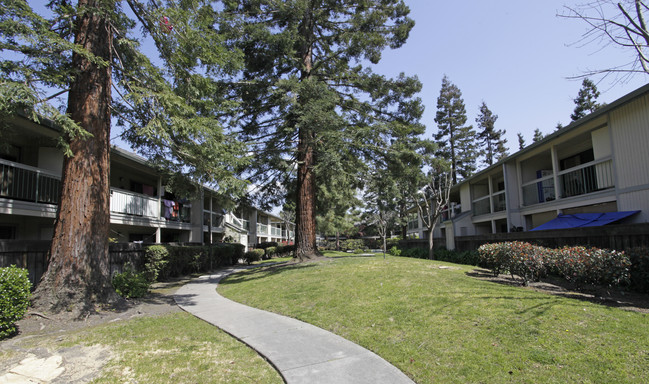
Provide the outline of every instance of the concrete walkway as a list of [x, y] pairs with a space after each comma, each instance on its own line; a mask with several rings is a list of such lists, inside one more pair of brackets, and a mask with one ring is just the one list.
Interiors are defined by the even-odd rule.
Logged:
[[221, 278], [240, 269], [227, 269], [195, 279], [180, 288], [174, 295], [177, 304], [184, 310], [216, 326], [252, 347], [274, 365], [288, 384], [302, 383], [315, 384], [369, 383], [414, 384], [407, 376], [377, 355], [337, 335], [298, 320], [253, 308], [234, 302], [219, 295], [216, 291], [216, 287]]

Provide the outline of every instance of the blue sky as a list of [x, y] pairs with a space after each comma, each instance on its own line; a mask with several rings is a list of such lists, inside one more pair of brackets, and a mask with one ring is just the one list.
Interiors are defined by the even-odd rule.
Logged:
[[[409, 75], [416, 75], [423, 84], [421, 97], [426, 108], [422, 122], [426, 125], [428, 137], [438, 130], [433, 120], [436, 110], [436, 103], [444, 73], [462, 91], [467, 111], [467, 124], [475, 124], [478, 109], [483, 100], [498, 117], [496, 128], [506, 130], [507, 145], [515, 152], [518, 148], [517, 132], [522, 133], [529, 145], [536, 127], [546, 134], [553, 132], [558, 122], [568, 125], [574, 106], [573, 100], [581, 87], [581, 80], [569, 80], [568, 77], [582, 74], [589, 69], [598, 69], [630, 62], [632, 58], [627, 50], [611, 46], [602, 49], [597, 45], [580, 46], [576, 43], [589, 28], [583, 21], [556, 17], [557, 13], [565, 13], [564, 5], [573, 6], [586, 1], [469, 0], [455, 1], [406, 0], [416, 24], [405, 46], [399, 49], [384, 52], [383, 59], [373, 70], [391, 77], [403, 72]], [[609, 103], [647, 83], [649, 76], [637, 75], [630, 80], [615, 82], [609, 79], [592, 78], [601, 93], [599, 101]]]

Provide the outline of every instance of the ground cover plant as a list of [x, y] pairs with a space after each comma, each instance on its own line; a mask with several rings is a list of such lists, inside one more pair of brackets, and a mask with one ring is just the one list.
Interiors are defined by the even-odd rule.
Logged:
[[218, 288], [222, 295], [245, 304], [294, 317], [336, 333], [375, 352], [396, 366], [418, 383], [509, 383], [513, 382], [554, 383], [578, 382], [585, 383], [641, 383], [649, 374], [649, 315], [632, 312], [539, 292], [517, 286], [507, 286], [469, 277], [475, 267], [425, 260], [380, 255], [376, 257], [345, 257], [316, 263], [251, 270], [227, 277]]

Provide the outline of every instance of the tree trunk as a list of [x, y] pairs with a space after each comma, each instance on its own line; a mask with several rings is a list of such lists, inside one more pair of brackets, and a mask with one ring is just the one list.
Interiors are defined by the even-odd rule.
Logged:
[[313, 170], [314, 164], [313, 134], [312, 130], [304, 127], [300, 127], [297, 160], [298, 160], [297, 181], [296, 224], [296, 257], [302, 261], [315, 258], [320, 255], [317, 249], [316, 240], [315, 181], [315, 175]]
[[429, 230], [428, 237], [428, 247], [429, 245], [428, 253], [428, 257], [430, 260], [434, 260], [434, 252], [433, 248], [434, 244], [434, 240], [433, 236], [434, 228], [430, 228]]
[[[73, 120], [93, 136], [85, 140], [70, 138], [70, 146], [75, 156], [64, 159], [61, 197], [54, 229], [54, 234], [49, 255], [49, 265], [35, 293], [35, 302], [38, 306], [52, 311], [73, 310], [85, 313], [93, 310], [95, 304], [102, 304], [118, 299], [110, 283], [108, 244], [110, 219], [109, 204], [109, 153], [111, 85], [111, 70], [109, 65], [97, 65], [75, 52], [72, 57], [72, 65], [78, 72], [71, 85], [68, 100], [68, 112]], [[110, 21], [103, 17], [105, 10], [93, 12], [92, 8], [100, 5], [98, 0], [79, 0], [79, 5], [92, 9], [79, 16], [76, 22], [75, 44], [110, 63], [112, 39]]]
[[336, 231], [336, 251], [340, 251], [340, 232], [338, 231]]
[[[298, 163], [297, 176], [296, 221], [296, 257], [301, 261], [317, 258], [321, 256], [317, 249], [316, 238], [316, 194], [314, 169], [315, 165], [314, 151], [315, 139], [315, 132], [310, 126], [300, 125], [298, 134], [299, 138], [297, 153], [297, 159]], [[299, 29], [299, 33], [303, 38], [303, 43], [300, 49], [301, 58], [303, 66], [301, 72], [301, 81], [310, 81], [313, 64], [313, 53], [311, 43], [313, 39], [313, 26], [312, 9], [307, 9], [302, 23]], [[301, 102], [310, 102], [310, 100], [301, 100]]]

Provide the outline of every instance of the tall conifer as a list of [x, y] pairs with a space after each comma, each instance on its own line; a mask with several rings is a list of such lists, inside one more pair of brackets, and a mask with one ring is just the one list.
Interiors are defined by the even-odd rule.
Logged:
[[495, 123], [498, 118], [487, 106], [485, 102], [483, 101], [480, 107], [480, 112], [476, 120], [477, 124], [480, 129], [478, 136], [480, 146], [485, 149], [484, 156], [484, 161], [487, 166], [491, 166], [495, 162], [499, 161], [508, 155], [507, 149], [504, 144], [508, 141], [503, 136], [506, 131], [495, 129]]
[[437, 102], [437, 112], [434, 120], [438, 126], [438, 131], [434, 136], [438, 148], [437, 155], [445, 159], [450, 163], [452, 181], [455, 185], [458, 179], [458, 175], [462, 178], [467, 178], [476, 170], [475, 132], [472, 126], [465, 126], [467, 119], [465, 106], [462, 94], [458, 87], [450, 82], [446, 74], [442, 80], [442, 85]]

